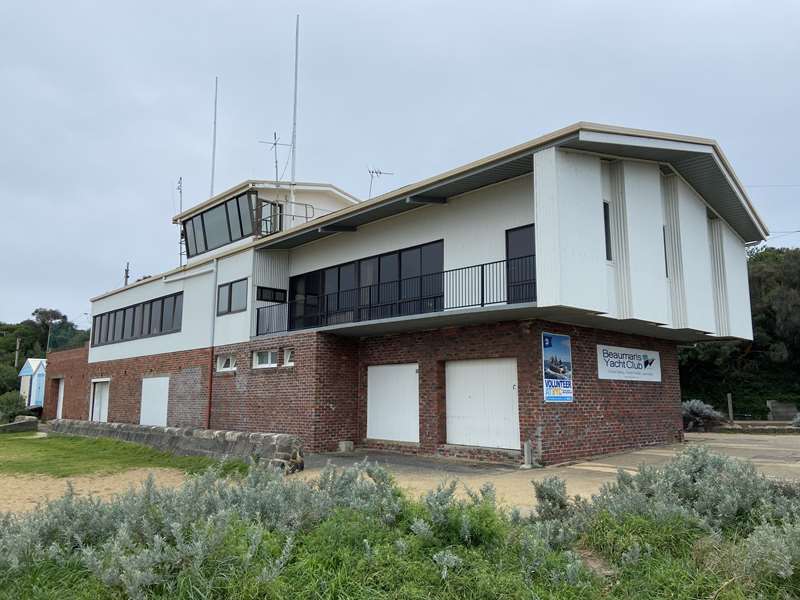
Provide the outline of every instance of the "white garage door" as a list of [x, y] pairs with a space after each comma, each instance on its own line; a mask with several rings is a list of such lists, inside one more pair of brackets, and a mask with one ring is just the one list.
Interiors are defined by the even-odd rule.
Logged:
[[519, 419], [517, 387], [517, 359], [482, 359], [480, 360], [452, 361], [446, 362], [446, 422], [448, 443], [454, 444], [519, 450], [520, 446]]
[[167, 415], [169, 384], [169, 377], [152, 377], [142, 379], [142, 390], [140, 416], [140, 424], [145, 425], [152, 425], [167, 426]]
[[400, 364], [369, 366], [367, 388], [368, 403], [367, 412], [367, 438], [407, 442], [419, 442], [419, 411], [418, 366], [416, 362], [409, 364]]

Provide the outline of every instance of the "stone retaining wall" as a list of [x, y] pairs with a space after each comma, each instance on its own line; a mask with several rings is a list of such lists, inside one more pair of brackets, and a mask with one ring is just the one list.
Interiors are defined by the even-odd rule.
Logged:
[[287, 467], [293, 470], [303, 468], [303, 450], [301, 440], [296, 436], [287, 434], [265, 433], [255, 433], [187, 428], [136, 425], [124, 423], [104, 423], [78, 420], [62, 419], [49, 421], [50, 433], [55, 434], [91, 437], [105, 437], [142, 444], [167, 452], [182, 455], [198, 455], [216, 458], [239, 457], [243, 458], [254, 457], [274, 462], [278, 466]]

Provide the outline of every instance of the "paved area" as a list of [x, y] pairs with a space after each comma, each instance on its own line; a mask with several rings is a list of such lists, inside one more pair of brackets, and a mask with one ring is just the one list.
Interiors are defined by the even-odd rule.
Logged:
[[500, 501], [506, 505], [529, 509], [534, 503], [533, 489], [530, 482], [555, 474], [566, 480], [568, 493], [572, 495], [579, 494], [586, 497], [597, 492], [603, 483], [614, 479], [619, 468], [633, 472], [642, 464], [663, 464], [689, 444], [703, 444], [718, 452], [739, 458], [752, 460], [758, 469], [770, 476], [795, 479], [800, 479], [800, 435], [768, 435], [746, 434], [692, 433], [686, 435], [686, 443], [649, 448], [602, 457], [592, 460], [534, 470], [523, 470], [513, 466], [473, 463], [437, 458], [404, 456], [381, 452], [357, 452], [345, 455], [338, 454], [312, 455], [308, 457], [302, 477], [315, 477], [328, 460], [340, 466], [349, 465], [366, 457], [385, 465], [393, 474], [401, 487], [413, 495], [419, 495], [435, 487], [440, 481], [456, 478], [463, 485], [477, 490], [487, 480], [494, 484]]

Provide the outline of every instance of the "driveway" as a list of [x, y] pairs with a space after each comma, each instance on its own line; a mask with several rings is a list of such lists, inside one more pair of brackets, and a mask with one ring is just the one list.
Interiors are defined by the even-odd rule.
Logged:
[[315, 477], [328, 461], [340, 466], [347, 466], [366, 457], [387, 467], [395, 477], [400, 486], [415, 497], [435, 487], [441, 481], [455, 478], [467, 487], [477, 489], [487, 480], [495, 485], [499, 501], [508, 506], [529, 508], [535, 503], [530, 480], [539, 480], [552, 475], [557, 475], [566, 481], [568, 494], [587, 497], [597, 492], [603, 483], [614, 480], [619, 468], [634, 472], [640, 464], [662, 464], [690, 444], [703, 444], [717, 452], [738, 458], [751, 460], [761, 472], [771, 476], [795, 479], [800, 478], [800, 435], [780, 435], [692, 433], [686, 435], [686, 443], [647, 448], [629, 452], [604, 456], [590, 460], [532, 470], [524, 470], [514, 466], [484, 464], [439, 458], [406, 456], [380, 452], [359, 451], [351, 454], [325, 454], [308, 456], [303, 477]]

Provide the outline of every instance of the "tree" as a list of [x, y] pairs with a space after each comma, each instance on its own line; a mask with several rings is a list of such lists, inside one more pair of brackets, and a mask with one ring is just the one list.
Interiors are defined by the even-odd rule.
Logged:
[[684, 399], [699, 398], [719, 408], [724, 408], [725, 393], [734, 392], [736, 412], [747, 412], [756, 417], [767, 416], [766, 400], [772, 399], [797, 403], [800, 408], [800, 382], [795, 375], [800, 367], [800, 249], [762, 247], [749, 251], [748, 268], [754, 336], [753, 342], [733, 342], [702, 344], [690, 349], [682, 350], [680, 356], [682, 392]]

